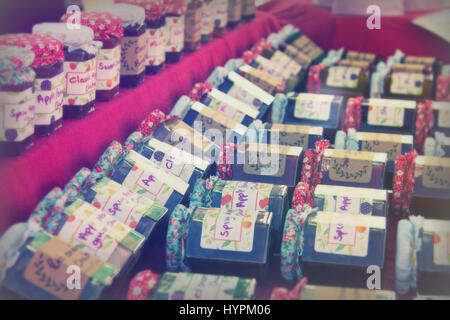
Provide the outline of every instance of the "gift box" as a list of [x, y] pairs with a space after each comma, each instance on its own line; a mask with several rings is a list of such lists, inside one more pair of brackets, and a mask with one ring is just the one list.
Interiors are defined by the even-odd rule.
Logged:
[[189, 184], [189, 187], [186, 193], [189, 194], [192, 192], [193, 186], [196, 181], [201, 178], [206, 178], [213, 172], [213, 167], [210, 162], [190, 153], [184, 151], [168, 144], [152, 138], [144, 145], [140, 152], [145, 157], [151, 160], [153, 164], [165, 171], [180, 178], [185, 182]]
[[432, 104], [434, 119], [433, 125], [429, 133], [430, 135], [436, 132], [436, 131], [443, 132], [446, 136], [450, 136], [450, 102], [443, 102], [433, 101]]
[[[443, 66], [442, 61], [434, 57], [417, 56], [413, 56], [407, 55], [404, 59], [403, 63], [408, 64], [412, 64], [423, 65], [427, 67], [431, 68], [433, 75], [433, 79], [436, 79], [441, 72]], [[433, 92], [435, 91], [434, 89]]]
[[370, 63], [371, 66], [374, 66], [377, 61], [378, 60], [376, 55], [372, 53], [368, 53], [350, 50], [346, 52], [345, 57], [346, 59], [350, 60], [361, 61], [365, 61], [369, 63]]
[[450, 158], [429, 157], [423, 156], [419, 156], [415, 158], [414, 167], [414, 188], [413, 197], [430, 198], [447, 199], [447, 202], [450, 198]]
[[346, 187], [320, 184], [316, 186], [313, 196], [315, 209], [317, 207], [319, 211], [353, 214], [380, 216], [386, 217], [388, 212], [388, 194], [387, 190], [374, 189], [364, 188]]
[[63, 93], [63, 118], [82, 118], [95, 109], [96, 88], [97, 78], [97, 56], [100, 43], [94, 40], [94, 33], [91, 28], [85, 26], [81, 26], [77, 29], [69, 29], [66, 23], [42, 23], [33, 26], [33, 33], [52, 36], [58, 39], [62, 42], [64, 49], [64, 61], [63, 70], [65, 81]]
[[326, 149], [322, 160], [320, 164], [320, 170], [322, 174], [322, 184], [352, 187], [358, 187], [378, 189], [383, 189], [384, 185], [387, 157], [387, 153], [378, 153], [374, 152], [332, 149]]
[[264, 118], [274, 100], [273, 96], [237, 73], [232, 71], [228, 75], [225, 80], [218, 88], [221, 91], [249, 105], [257, 108], [262, 118]]
[[[82, 250], [76, 245], [72, 245], [44, 231], [39, 231], [35, 237], [27, 240], [27, 245], [22, 248], [14, 266], [7, 271], [3, 286], [24, 298], [36, 300], [49, 300], [57, 299], [72, 300], [76, 299], [85, 300], [94, 300], [100, 298], [105, 288], [111, 284], [118, 272], [117, 268], [93, 255]], [[74, 269], [69, 269], [74, 266], [78, 266], [80, 274], [80, 289], [73, 290], [68, 288], [69, 278]]]
[[311, 285], [307, 285], [302, 288], [299, 300], [396, 300], [395, 291], [381, 290], [375, 290], [361, 289], [341, 287], [319, 286]]
[[[34, 115], [36, 103], [36, 98], [34, 94], [34, 87], [35, 73], [31, 67], [34, 60], [34, 55], [33, 51], [23, 48], [8, 46], [0, 46], [0, 151], [0, 155], [19, 155], [33, 145], [34, 137]], [[18, 65], [22, 65], [19, 69]]]
[[[244, 65], [239, 68], [238, 73], [244, 78], [248, 80], [270, 94], [273, 95], [277, 93], [285, 91], [285, 84], [286, 80], [281, 77], [281, 79], [274, 74], [270, 74], [263, 69], [260, 64], [255, 68], [250, 65]], [[263, 60], [259, 58], [260, 62]]]
[[343, 97], [339, 96], [307, 93], [300, 93], [289, 98], [285, 112], [283, 124], [294, 124], [312, 126], [318, 126], [323, 128], [323, 137], [331, 141], [334, 141], [335, 134], [340, 127], [341, 118], [341, 114], [343, 110]]
[[307, 217], [304, 229], [304, 245], [302, 259], [304, 275], [308, 278], [308, 283], [321, 285], [344, 286], [358, 288], [367, 288], [367, 271], [369, 266], [377, 266], [382, 272], [384, 265], [386, 241], [386, 218], [377, 216], [353, 215], [325, 212], [318, 212]]
[[[284, 146], [289, 146], [300, 147], [305, 150], [309, 148], [314, 148], [315, 142], [321, 140], [323, 135], [323, 128], [319, 127], [296, 125], [269, 123], [269, 128], [267, 129], [268, 135], [268, 143], [273, 144], [273, 143], [278, 144]], [[277, 135], [273, 132], [278, 131]]]
[[312, 41], [309, 37], [302, 33], [303, 32], [298, 31], [291, 34], [286, 38], [285, 43], [287, 45], [291, 45], [310, 58], [314, 63], [320, 62], [325, 56], [324, 51]]

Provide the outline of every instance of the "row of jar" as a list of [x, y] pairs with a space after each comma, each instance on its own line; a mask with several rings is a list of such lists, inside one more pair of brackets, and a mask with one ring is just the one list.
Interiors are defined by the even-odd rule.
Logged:
[[[4, 120], [0, 142], [0, 155], [18, 155], [33, 145], [33, 136], [47, 136], [61, 127], [63, 118], [82, 118], [95, 109], [95, 101], [108, 101], [119, 93], [119, 87], [137, 87], [144, 79], [145, 73], [154, 74], [163, 68], [165, 62], [176, 62], [181, 58], [182, 50], [192, 51], [198, 48], [202, 36], [202, 41], [207, 42], [213, 34], [219, 36], [224, 34], [230, 9], [230, 27], [236, 27], [241, 21], [231, 14], [243, 5], [239, 2], [215, 1], [206, 1], [202, 7], [200, 1], [187, 2], [178, 0], [169, 5], [161, 1], [121, 1], [126, 3], [98, 6], [91, 12], [81, 12], [63, 15], [60, 23], [45, 23], [34, 25], [32, 34], [9, 34], [0, 36], [0, 88], [1, 116]], [[244, 19], [250, 20], [254, 15], [254, 2], [245, 1]]]

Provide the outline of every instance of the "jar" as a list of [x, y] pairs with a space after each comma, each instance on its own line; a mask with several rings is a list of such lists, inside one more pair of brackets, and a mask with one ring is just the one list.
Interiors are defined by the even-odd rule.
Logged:
[[63, 93], [63, 118], [71, 118], [80, 119], [84, 117], [95, 110], [97, 62], [97, 54], [101, 43], [94, 41], [94, 33], [92, 29], [86, 26], [82, 26], [78, 29], [69, 29], [65, 23], [44, 23], [33, 26], [33, 33], [45, 35], [50, 35], [62, 41], [64, 54], [64, 75], [65, 83]]
[[31, 67], [35, 56], [33, 51], [24, 48], [4, 46], [0, 46], [0, 151], [0, 155], [6, 155], [10, 156], [22, 154], [26, 149], [32, 146], [34, 137], [34, 116], [36, 101], [34, 93], [34, 87], [35, 73]]
[[213, 33], [214, 37], [220, 37], [224, 35], [226, 31], [226, 27], [228, 22], [228, 1], [226, 0], [213, 0], [214, 2], [214, 31]]
[[195, 51], [200, 48], [201, 37], [202, 29], [202, 2], [199, 0], [187, 0], [187, 8], [185, 16], [185, 26], [184, 47], [184, 51], [191, 52]]
[[212, 0], [203, 0], [202, 10], [201, 31], [201, 43], [207, 43], [211, 41], [212, 36], [214, 29], [214, 1]]
[[145, 71], [147, 52], [147, 39], [145, 23], [145, 10], [141, 7], [130, 4], [121, 3], [120, 4], [98, 5], [93, 10], [97, 12], [107, 12], [119, 16], [122, 20], [122, 25], [124, 29], [124, 35], [121, 40], [121, 55], [120, 78], [120, 87], [125, 88], [137, 87], [143, 82], [145, 75]]
[[184, 47], [185, 25], [185, 16], [187, 5], [184, 0], [164, 0], [165, 17], [166, 29], [166, 62], [172, 63], [177, 62], [181, 59], [181, 53]]
[[240, 23], [242, 16], [242, 1], [244, 0], [229, 0], [228, 3], [228, 22], [227, 26], [229, 29], [233, 29], [237, 27]]
[[242, 20], [246, 22], [252, 21], [255, 17], [255, 13], [256, 9], [255, 0], [242, 0]]
[[[107, 101], [112, 99], [119, 93], [120, 73], [121, 47], [121, 39], [123, 35], [122, 19], [119, 17], [106, 12], [81, 12], [81, 24], [90, 27], [94, 32], [94, 40], [102, 42], [102, 47], [99, 51], [97, 59], [96, 101]], [[71, 19], [71, 14], [65, 14], [60, 21], [66, 22]]]
[[63, 113], [62, 109], [64, 81], [63, 68], [63, 61], [64, 57], [62, 45], [60, 41], [50, 36], [44, 36], [33, 34], [23, 34], [9, 34], [0, 36], [0, 44], [27, 48], [35, 53], [35, 58], [31, 66], [36, 73], [36, 77], [34, 83], [36, 98], [34, 125], [35, 136], [48, 136], [62, 126], [62, 121]]

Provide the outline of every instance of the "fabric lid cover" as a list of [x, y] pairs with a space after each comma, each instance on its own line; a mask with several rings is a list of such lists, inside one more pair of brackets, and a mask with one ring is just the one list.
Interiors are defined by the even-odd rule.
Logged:
[[121, 18], [123, 27], [135, 26], [136, 25], [141, 26], [145, 23], [146, 12], [142, 7], [135, 5], [123, 3], [119, 3], [117, 4], [109, 4], [99, 5], [94, 8], [93, 11], [100, 12], [108, 12]]
[[31, 50], [14, 46], [0, 46], [0, 86], [12, 86], [19, 85], [26, 82], [33, 82], [35, 78], [35, 73], [30, 67], [34, 59], [34, 54]]

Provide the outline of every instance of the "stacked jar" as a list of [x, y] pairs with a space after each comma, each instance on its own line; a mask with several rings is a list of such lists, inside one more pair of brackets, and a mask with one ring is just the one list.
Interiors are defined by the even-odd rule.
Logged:
[[164, 0], [164, 8], [166, 28], [166, 62], [172, 63], [177, 62], [181, 59], [181, 56], [184, 45], [185, 25], [185, 15], [187, 7], [185, 0]]
[[65, 81], [63, 71], [63, 61], [64, 57], [62, 43], [53, 37], [21, 33], [23, 34], [9, 34], [0, 36], [0, 45], [24, 47], [34, 52], [35, 58], [31, 66], [36, 74], [34, 85], [37, 102], [35, 108], [34, 130], [36, 136], [48, 136], [62, 126], [63, 108], [62, 110], [64, 86]]
[[52, 36], [61, 41], [63, 45], [64, 57], [64, 75], [65, 83], [63, 93], [63, 114], [64, 118], [69, 118], [80, 119], [84, 117], [95, 110], [96, 87], [97, 71], [97, 53], [102, 44], [94, 40], [94, 33], [92, 29], [86, 26], [79, 26], [80, 28], [70, 28], [67, 23], [42, 23], [33, 26], [33, 33], [46, 36]]
[[100, 12], [106, 12], [118, 16], [122, 19], [122, 25], [124, 29], [124, 34], [121, 40], [121, 56], [120, 79], [120, 87], [125, 88], [131, 88], [139, 86], [144, 81], [147, 52], [147, 39], [145, 21], [145, 10], [141, 7], [130, 4], [122, 3], [117, 4], [101, 5], [95, 7], [93, 11]]
[[255, 17], [256, 8], [255, 1], [256, 0], [242, 0], [242, 20], [246, 22], [252, 21]]
[[14, 156], [22, 153], [27, 149], [32, 146], [34, 133], [34, 116], [36, 101], [34, 93], [34, 87], [35, 73], [31, 67], [35, 57], [34, 52], [25, 48], [4, 46], [0, 46], [0, 155]]
[[187, 8], [185, 16], [185, 31], [184, 46], [184, 50], [188, 52], [193, 52], [200, 48], [201, 43], [202, 29], [202, 0], [187, 0]]
[[242, 16], [242, 1], [244, 0], [229, 0], [228, 3], [228, 22], [227, 26], [229, 29], [233, 29], [237, 27], [240, 24]]
[[203, 0], [202, 10], [201, 31], [201, 41], [202, 43], [206, 43], [210, 42], [213, 34], [214, 28], [214, 15], [215, 9], [213, 0]]
[[[80, 12], [81, 25], [89, 26], [94, 32], [94, 39], [98, 41], [102, 42], [102, 46], [97, 57], [97, 69], [96, 98], [97, 101], [107, 101], [112, 99], [119, 93], [120, 73], [121, 47], [121, 39], [123, 35], [122, 19], [119, 17], [106, 12]], [[61, 19], [62, 23], [73, 20], [72, 14], [66, 14]]]
[[213, 0], [214, 12], [214, 31], [213, 33], [214, 37], [220, 37], [224, 35], [225, 34], [228, 21], [228, 0]]

